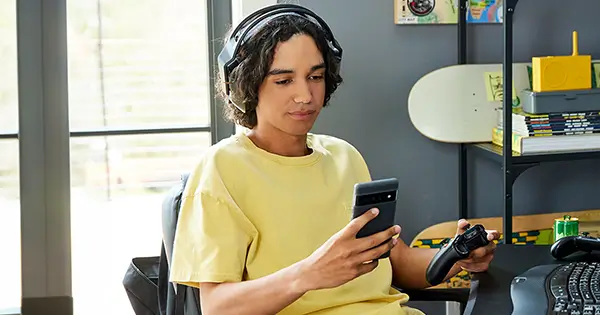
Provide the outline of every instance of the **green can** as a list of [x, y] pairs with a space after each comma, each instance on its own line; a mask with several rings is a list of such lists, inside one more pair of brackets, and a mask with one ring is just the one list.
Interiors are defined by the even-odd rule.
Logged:
[[567, 236], [575, 236], [579, 235], [579, 222], [578, 218], [573, 218], [566, 214], [563, 218], [559, 219], [555, 219], [553, 230], [554, 230], [554, 242], [561, 238]]

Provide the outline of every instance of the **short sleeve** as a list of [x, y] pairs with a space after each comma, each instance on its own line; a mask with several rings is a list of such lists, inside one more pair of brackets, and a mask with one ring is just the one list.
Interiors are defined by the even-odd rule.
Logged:
[[175, 235], [170, 274], [170, 281], [198, 288], [201, 282], [240, 282], [244, 272], [247, 252], [255, 237], [256, 232], [252, 224], [239, 208], [233, 202], [214, 197], [207, 193], [197, 193], [183, 199], [178, 220], [177, 230]]
[[358, 174], [359, 182], [370, 182], [372, 179], [369, 168], [364, 158], [360, 152], [354, 147], [352, 147], [352, 149], [354, 160], [353, 160], [357, 174]]

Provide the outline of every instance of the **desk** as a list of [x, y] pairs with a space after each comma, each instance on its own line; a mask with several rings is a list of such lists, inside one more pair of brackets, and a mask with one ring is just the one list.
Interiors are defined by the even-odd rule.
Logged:
[[[510, 315], [512, 311], [512, 303], [510, 295], [510, 287], [512, 279], [516, 276], [535, 266], [545, 264], [554, 264], [558, 262], [550, 255], [550, 246], [544, 245], [524, 245], [498, 244], [494, 259], [491, 264], [487, 272], [474, 275], [471, 284], [471, 293], [464, 314], [467, 315]], [[571, 261], [581, 260], [581, 255], [574, 254], [569, 260], [562, 261], [559, 263], [567, 263]]]

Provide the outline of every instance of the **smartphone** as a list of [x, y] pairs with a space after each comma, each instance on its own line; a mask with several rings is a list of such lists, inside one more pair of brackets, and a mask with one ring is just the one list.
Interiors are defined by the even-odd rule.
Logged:
[[[369, 222], [357, 233], [356, 238], [362, 238], [383, 231], [392, 227], [395, 221], [396, 203], [399, 184], [397, 178], [387, 178], [363, 183], [359, 183], [354, 186], [353, 207], [353, 219], [358, 217], [373, 208], [379, 208], [379, 215]], [[389, 257], [389, 251], [378, 258], [380, 259]], [[390, 240], [388, 238], [384, 243]]]

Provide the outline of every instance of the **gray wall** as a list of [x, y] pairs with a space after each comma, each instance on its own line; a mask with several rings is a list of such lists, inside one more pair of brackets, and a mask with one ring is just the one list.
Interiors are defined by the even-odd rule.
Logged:
[[[420, 231], [436, 223], [458, 219], [458, 145], [439, 143], [425, 138], [411, 124], [407, 111], [407, 98], [412, 85], [422, 76], [435, 69], [457, 63], [456, 25], [438, 25], [402, 26], [393, 24], [393, 0], [301, 0], [296, 2], [315, 10], [329, 23], [344, 49], [343, 72], [345, 82], [333, 100], [330, 108], [323, 111], [314, 131], [338, 136], [351, 142], [363, 153], [375, 179], [394, 175], [401, 183], [397, 221], [403, 227], [402, 238], [408, 242]], [[600, 9], [600, 0], [576, 0], [570, 8], [561, 0], [522, 0], [517, 7], [515, 17], [515, 62], [526, 62], [534, 55], [571, 54], [571, 31], [579, 31], [580, 52], [600, 59], [600, 43], [597, 30], [600, 25], [596, 14]], [[520, 176], [514, 187], [514, 214], [529, 214], [600, 208], [600, 162], [593, 160], [545, 164], [531, 169]], [[471, 156], [469, 161], [470, 177], [470, 217], [490, 217], [502, 215], [502, 176], [499, 163]], [[469, 63], [501, 63], [503, 54], [502, 25], [470, 25], [469, 32]], [[420, 307], [431, 314], [442, 314], [439, 304], [436, 308]]]
[[[393, 20], [393, 0], [302, 0], [294, 1], [314, 10], [328, 22], [344, 49], [343, 74], [345, 81], [333, 99], [330, 107], [323, 111], [313, 132], [332, 134], [348, 140], [362, 152], [375, 178], [396, 176], [401, 182], [400, 204], [397, 211], [398, 223], [403, 226], [402, 238], [409, 242], [420, 230], [437, 223], [458, 218], [458, 146], [436, 142], [422, 136], [411, 124], [407, 110], [407, 98], [412, 85], [421, 77], [432, 70], [457, 63], [456, 25], [394, 25]], [[597, 31], [600, 24], [595, 15], [600, 9], [600, 2], [595, 0], [576, 0], [570, 8], [558, 0], [523, 0], [518, 4], [515, 16], [515, 62], [526, 62], [534, 55], [571, 54], [571, 31], [579, 31], [580, 53], [592, 54], [594, 58], [600, 58], [600, 43]], [[520, 176], [514, 187], [514, 205], [516, 214], [529, 214], [600, 208], [598, 193], [600, 185], [600, 162], [593, 160], [545, 164], [529, 170]], [[470, 155], [470, 217], [502, 216], [502, 176], [499, 164]], [[469, 63], [501, 62], [503, 54], [502, 25], [489, 25], [469, 26]]]

